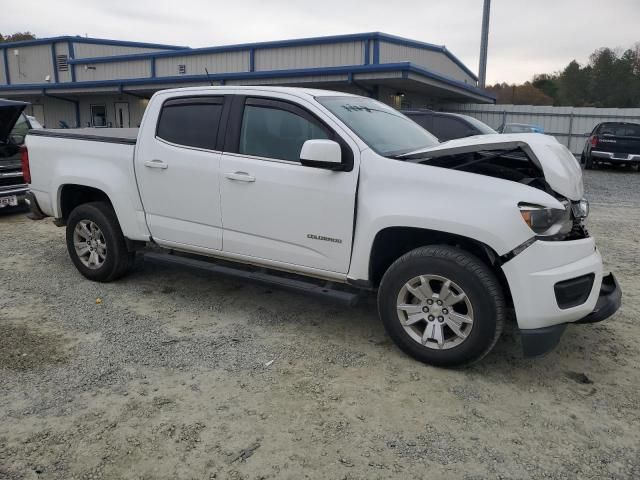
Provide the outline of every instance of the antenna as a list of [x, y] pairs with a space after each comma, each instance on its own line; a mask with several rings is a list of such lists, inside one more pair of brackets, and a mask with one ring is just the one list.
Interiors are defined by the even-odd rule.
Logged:
[[207, 68], [205, 66], [205, 70], [208, 81], [209, 79], [210, 85], [210, 86], [214, 86], [213, 80], [211, 79]]

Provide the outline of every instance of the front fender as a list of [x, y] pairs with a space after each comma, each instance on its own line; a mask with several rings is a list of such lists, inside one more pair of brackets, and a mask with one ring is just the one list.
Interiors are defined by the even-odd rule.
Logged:
[[379, 232], [390, 227], [410, 227], [448, 233], [476, 240], [490, 247], [499, 255], [505, 254], [532, 237], [533, 233], [523, 221], [518, 208], [518, 202], [527, 202], [562, 209], [562, 204], [545, 192], [519, 183], [471, 173], [388, 159], [368, 151], [362, 161], [353, 252], [349, 278], [367, 280], [369, 276], [369, 263], [374, 240]]

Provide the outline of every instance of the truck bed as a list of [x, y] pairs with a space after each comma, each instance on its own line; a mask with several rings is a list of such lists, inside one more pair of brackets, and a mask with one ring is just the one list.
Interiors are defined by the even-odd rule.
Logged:
[[134, 145], [136, 144], [139, 128], [79, 128], [77, 129], [44, 129], [30, 130], [28, 135], [38, 136], [53, 137], [110, 143]]

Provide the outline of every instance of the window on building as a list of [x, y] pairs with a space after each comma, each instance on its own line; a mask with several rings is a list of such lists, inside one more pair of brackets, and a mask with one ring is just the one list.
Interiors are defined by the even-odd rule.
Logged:
[[181, 74], [186, 74], [186, 65], [182, 64], [181, 64], [179, 65], [178, 66], [178, 73]]
[[90, 105], [91, 117], [91, 127], [107, 127], [106, 110], [106, 105]]
[[158, 123], [156, 135], [159, 138], [175, 144], [212, 150], [215, 150], [217, 134], [223, 106], [223, 99], [219, 97], [210, 97], [206, 98], [180, 98], [167, 101], [163, 106]]
[[327, 132], [317, 124], [290, 111], [276, 108], [253, 105], [246, 105], [244, 109], [239, 147], [239, 153], [249, 155], [292, 161], [299, 161], [302, 147], [306, 140], [315, 139], [328, 139]]

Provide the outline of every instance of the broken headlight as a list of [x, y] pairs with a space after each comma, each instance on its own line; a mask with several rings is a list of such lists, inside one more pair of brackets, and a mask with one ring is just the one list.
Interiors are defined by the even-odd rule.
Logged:
[[522, 203], [518, 204], [522, 218], [525, 222], [537, 236], [554, 238], [563, 236], [567, 234], [572, 230], [573, 222], [571, 212], [572, 211], [567, 202], [565, 209], [550, 208], [538, 205]]

